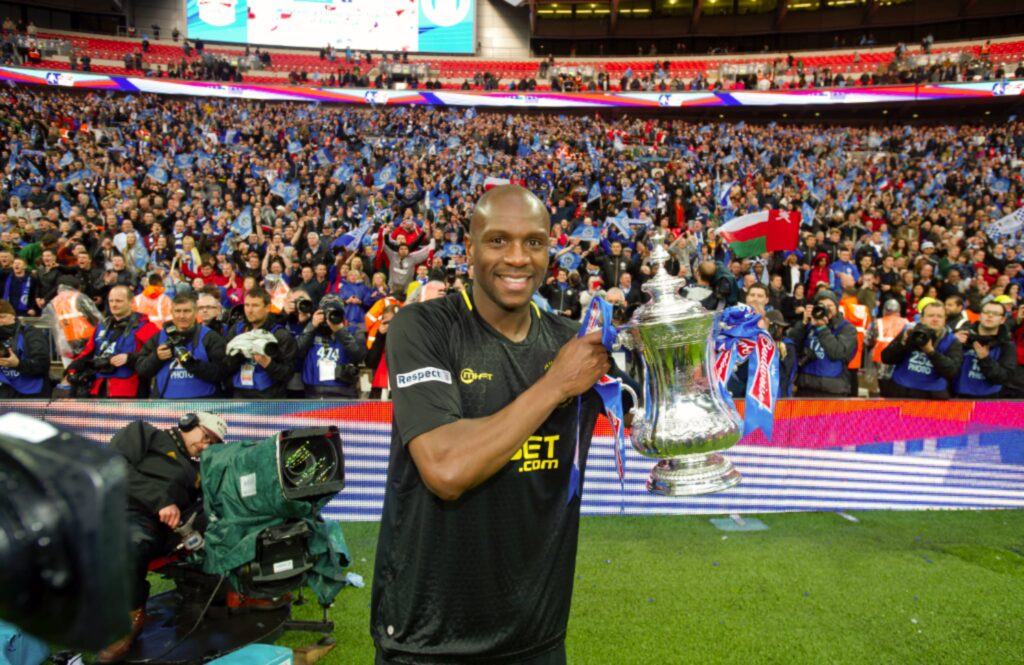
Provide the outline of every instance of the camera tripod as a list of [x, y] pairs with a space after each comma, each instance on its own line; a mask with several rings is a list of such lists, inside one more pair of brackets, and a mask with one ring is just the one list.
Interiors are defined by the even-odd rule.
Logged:
[[297, 601], [288, 601], [274, 607], [257, 609], [228, 607], [228, 583], [223, 578], [203, 573], [186, 564], [170, 563], [159, 571], [176, 583], [176, 589], [151, 597], [147, 603], [145, 624], [123, 662], [132, 664], [167, 665], [189, 665], [206, 662], [253, 643], [271, 643], [286, 631], [312, 632], [324, 635], [317, 644], [332, 647], [334, 623], [328, 619], [328, 607], [322, 606], [322, 621], [294, 620], [291, 606], [305, 604], [300, 591]]

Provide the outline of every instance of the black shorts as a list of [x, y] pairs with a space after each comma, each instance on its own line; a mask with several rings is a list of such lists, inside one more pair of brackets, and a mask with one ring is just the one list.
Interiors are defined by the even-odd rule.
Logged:
[[[556, 647], [536, 656], [520, 661], [501, 661], [503, 665], [566, 665], [567, 661], [564, 642], [560, 642]], [[403, 665], [417, 661], [403, 659], [398, 660], [390, 660], [384, 656], [379, 647], [376, 651], [375, 665]], [[469, 661], [447, 661], [454, 665], [461, 663], [483, 663], [487, 661], [474, 659]], [[430, 659], [430, 663], [441, 663], [446, 661]]]

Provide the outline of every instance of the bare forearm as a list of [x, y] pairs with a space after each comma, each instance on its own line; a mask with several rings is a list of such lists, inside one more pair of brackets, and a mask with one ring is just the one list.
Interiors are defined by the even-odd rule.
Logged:
[[424, 482], [431, 491], [443, 500], [452, 501], [496, 474], [509, 460], [522, 445], [524, 441], [538, 429], [562, 400], [567, 397], [556, 383], [545, 376], [503, 409], [487, 417], [460, 420], [438, 428], [414, 439], [409, 444], [409, 450]]

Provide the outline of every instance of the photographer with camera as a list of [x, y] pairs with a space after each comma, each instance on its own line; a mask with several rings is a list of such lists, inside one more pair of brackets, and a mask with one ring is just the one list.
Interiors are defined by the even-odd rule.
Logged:
[[133, 547], [132, 590], [131, 633], [98, 653], [99, 662], [117, 662], [125, 656], [145, 623], [145, 605], [150, 592], [147, 579], [149, 561], [173, 552], [180, 539], [174, 530], [189, 522], [191, 514], [202, 519], [199, 457], [209, 445], [223, 442], [227, 433], [226, 421], [214, 414], [199, 411], [182, 416], [175, 428], [163, 430], [141, 420], [132, 422], [114, 434], [109, 446], [110, 450], [121, 454], [127, 462], [128, 482], [128, 529]]
[[950, 382], [956, 378], [963, 360], [963, 350], [960, 342], [946, 326], [945, 304], [934, 300], [923, 307], [919, 324], [908, 328], [882, 351], [881, 358], [883, 363], [894, 366], [891, 378], [880, 383], [881, 394], [885, 397], [931, 399], [948, 399], [950, 395]]
[[295, 338], [270, 312], [270, 295], [264, 288], [256, 286], [247, 292], [244, 302], [244, 320], [240, 321], [231, 328], [227, 349], [227, 363], [233, 398], [281, 398], [285, 396], [287, 383], [295, 370], [295, 361], [297, 350]]
[[1016, 348], [1004, 324], [1006, 316], [1005, 307], [993, 300], [982, 305], [979, 322], [954, 333], [964, 348], [963, 361], [954, 384], [954, 393], [958, 396], [968, 398], [996, 398], [1012, 380], [1017, 366]]
[[19, 321], [12, 303], [0, 300], [0, 399], [40, 397], [44, 396], [46, 387], [50, 362], [50, 354], [48, 341], [42, 331], [32, 326], [22, 325]]
[[796, 380], [798, 397], [820, 397], [833, 398], [849, 396], [850, 384], [849, 363], [857, 351], [857, 332], [853, 325], [843, 319], [839, 309], [839, 301], [835, 294], [827, 289], [821, 289], [814, 297], [812, 307], [805, 309], [804, 320], [794, 325], [789, 334], [795, 348], [800, 350]]
[[226, 343], [222, 336], [204, 325], [197, 323], [197, 311], [196, 302], [191, 294], [179, 293], [172, 300], [171, 319], [158, 334], [148, 340], [142, 349], [136, 367], [140, 377], [146, 380], [154, 379], [151, 396], [166, 399], [195, 399], [220, 395], [226, 356]]
[[132, 311], [131, 291], [126, 286], [118, 285], [111, 288], [108, 295], [109, 316], [98, 325], [83, 350], [69, 365], [66, 372], [66, 379], [75, 389], [75, 396], [133, 398], [146, 396], [145, 387], [135, 369], [140, 350], [146, 341], [159, 332], [159, 328], [150, 322], [146, 316]]
[[367, 350], [365, 337], [359, 332], [351, 332], [345, 319], [345, 304], [338, 296], [328, 295], [322, 299], [320, 308], [312, 316], [310, 323], [298, 340], [298, 357], [303, 359], [301, 374], [307, 397], [358, 397], [359, 363], [365, 358]]

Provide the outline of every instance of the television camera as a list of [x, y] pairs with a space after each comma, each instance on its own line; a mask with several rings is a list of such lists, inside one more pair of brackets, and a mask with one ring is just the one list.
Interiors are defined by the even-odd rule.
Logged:
[[[171, 663], [204, 662], [254, 642], [271, 642], [286, 629], [324, 634], [323, 644], [330, 644], [333, 625], [326, 614], [336, 595], [348, 584], [344, 569], [350, 561], [340, 524], [322, 519], [321, 510], [344, 485], [344, 459], [337, 427], [289, 429], [266, 439], [209, 447], [200, 459], [204, 496], [201, 512], [188, 516], [176, 531], [181, 541], [173, 555], [150, 563], [150, 570], [172, 580], [175, 589], [150, 597], [146, 607], [146, 621], [124, 662]], [[96, 650], [127, 633], [130, 600], [127, 519], [127, 467], [120, 456], [78, 436], [21, 414], [9, 413], [0, 422], [0, 436], [0, 551], [0, 617], [47, 641], [74, 648]], [[292, 605], [304, 604], [301, 589], [308, 584], [323, 610], [320, 621], [293, 621]], [[294, 603], [290, 592], [300, 590]]]

